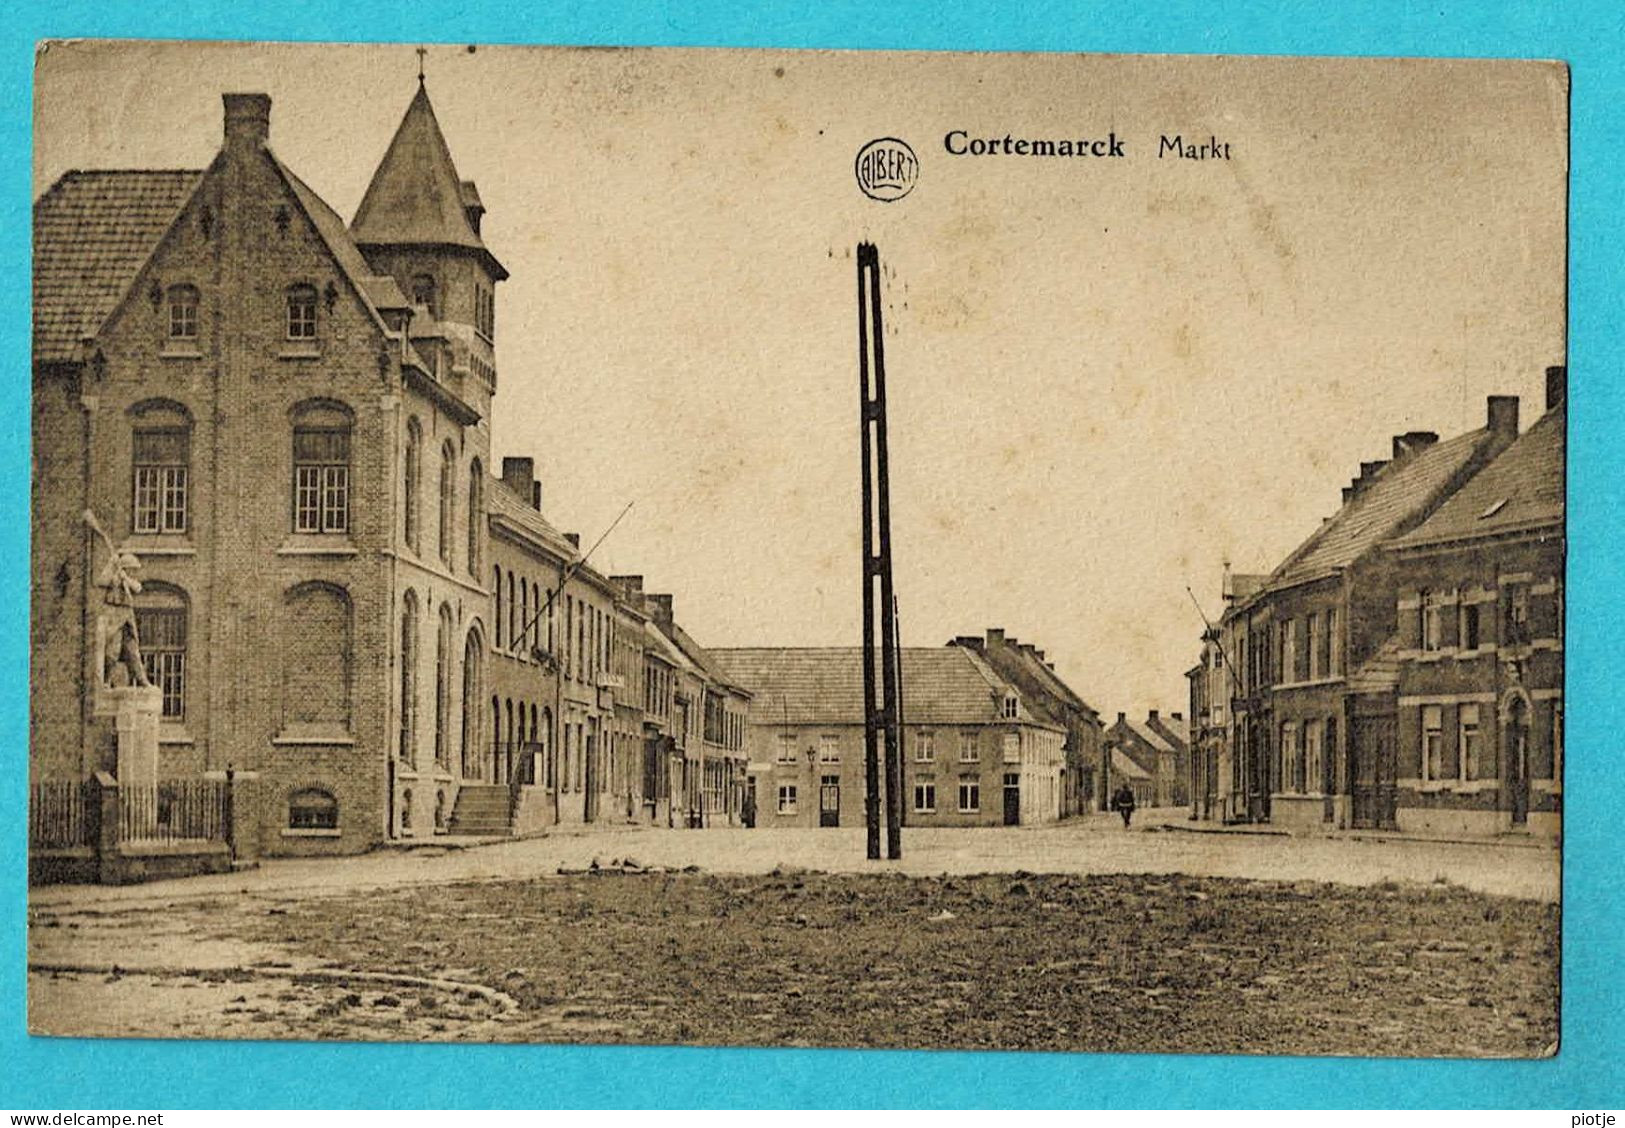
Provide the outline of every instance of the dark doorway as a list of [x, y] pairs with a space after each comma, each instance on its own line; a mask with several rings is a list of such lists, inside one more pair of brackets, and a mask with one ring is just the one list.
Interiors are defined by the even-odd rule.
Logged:
[[1370, 829], [1394, 829], [1396, 825], [1397, 791], [1397, 723], [1392, 715], [1356, 717], [1352, 721], [1349, 735], [1351, 818], [1352, 827]]
[[819, 827], [838, 827], [840, 823], [840, 784], [839, 775], [821, 775], [819, 809]]
[[1504, 746], [1506, 750], [1508, 796], [1512, 826], [1519, 827], [1527, 825], [1529, 802], [1529, 783], [1528, 760], [1529, 736], [1528, 709], [1522, 698], [1514, 698], [1508, 711]]
[[1014, 826], [1020, 824], [1020, 790], [1018, 773], [1005, 773], [1003, 778], [1004, 782], [1003, 793], [1003, 821], [1005, 826]]

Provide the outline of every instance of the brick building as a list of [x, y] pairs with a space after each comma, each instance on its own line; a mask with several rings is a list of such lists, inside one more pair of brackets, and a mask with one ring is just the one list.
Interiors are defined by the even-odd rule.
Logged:
[[[1027, 825], [1061, 818], [1066, 730], [1006, 680], [972, 647], [952, 645], [940, 648], [904, 648], [901, 653], [905, 813], [909, 825], [950, 826]], [[713, 650], [710, 655], [730, 679], [752, 693], [748, 719], [749, 777], [761, 826], [860, 826], [864, 824], [865, 770], [862, 652], [859, 648], [755, 648]]]
[[[1443, 442], [1428, 431], [1394, 436], [1391, 459], [1362, 464], [1360, 474], [1343, 491], [1343, 506], [1268, 576], [1227, 577], [1223, 617], [1203, 638], [1203, 661], [1192, 674], [1192, 698], [1208, 753], [1193, 765], [1194, 814], [1229, 821], [1265, 821], [1295, 829], [1356, 826], [1481, 829], [1555, 811], [1560, 785], [1547, 775], [1561, 742], [1561, 642], [1555, 627], [1514, 652], [1518, 662], [1496, 665], [1493, 633], [1513, 607], [1549, 626], [1560, 619], [1562, 562], [1561, 393], [1554, 390], [1552, 410], [1521, 439], [1516, 398], [1489, 397], [1484, 427]], [[1525, 768], [1515, 784], [1500, 748], [1511, 743]], [[1481, 494], [1498, 490], [1508, 498], [1491, 498], [1467, 519]], [[1490, 705], [1510, 712], [1492, 725]], [[1464, 651], [1457, 636], [1480, 640]], [[1552, 370], [1553, 388], [1561, 388], [1561, 370]]]
[[954, 639], [951, 645], [967, 646], [983, 657], [998, 675], [1017, 688], [1028, 702], [1041, 709], [1046, 719], [1061, 725], [1066, 731], [1060, 817], [1067, 818], [1096, 808], [1096, 783], [1101, 760], [1102, 728], [1099, 713], [1062, 680], [1041, 649], [1007, 636], [1001, 628], [989, 628], [984, 637], [962, 636]]
[[[1165, 719], [1157, 709], [1149, 710], [1145, 721], [1132, 720], [1119, 711], [1116, 721], [1103, 734], [1103, 744], [1112, 754], [1107, 775], [1121, 774], [1121, 757], [1136, 765], [1144, 777], [1145, 796], [1136, 793], [1137, 804], [1151, 806], [1181, 806], [1189, 801], [1189, 748], [1183, 715], [1177, 712]], [[1110, 795], [1124, 780], [1108, 778], [1103, 785], [1108, 790], [1102, 805], [1108, 804]], [[1136, 773], [1126, 773], [1136, 781], [1141, 777]]]
[[[179, 782], [231, 771], [241, 791], [234, 815], [253, 842], [236, 841], [238, 853], [343, 853], [450, 829], [503, 832], [557, 822], [672, 818], [701, 825], [738, 819], [742, 799], [745, 693], [707, 672], [704, 654], [670, 620], [670, 602], [599, 574], [544, 516], [531, 458], [506, 458], [493, 478], [489, 423], [497, 389], [495, 291], [507, 272], [481, 239], [483, 205], [475, 185], [460, 178], [421, 82], [348, 227], [271, 149], [271, 100], [260, 93], [224, 96], [224, 144], [205, 170], [68, 172], [35, 203], [31, 781], [71, 781], [116, 769], [114, 721], [92, 707], [101, 672], [98, 572], [107, 557], [82, 516], [88, 511], [138, 565], [143, 586], [134, 614], [161, 705], [158, 776]], [[674, 765], [647, 754], [651, 739], [668, 741]]]

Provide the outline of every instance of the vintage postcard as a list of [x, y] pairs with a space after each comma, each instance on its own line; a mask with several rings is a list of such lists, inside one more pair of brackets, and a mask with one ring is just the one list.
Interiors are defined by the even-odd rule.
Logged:
[[38, 49], [34, 143], [29, 1028], [38, 1035], [1529, 1057], [1557, 1052], [1564, 739], [1567, 69], [1557, 62], [62, 41]]

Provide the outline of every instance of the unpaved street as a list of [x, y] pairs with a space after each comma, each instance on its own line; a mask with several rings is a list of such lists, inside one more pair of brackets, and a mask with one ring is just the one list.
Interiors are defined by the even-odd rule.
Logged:
[[911, 831], [903, 864], [863, 862], [861, 831], [626, 831], [553, 837], [465, 850], [393, 851], [350, 860], [272, 863], [249, 873], [120, 889], [58, 887], [34, 891], [30, 933], [30, 1028], [40, 1033], [158, 1036], [919, 1046], [1215, 1052], [1537, 1055], [1557, 1041], [1556, 853], [1547, 849], [1391, 841], [1305, 840], [1122, 829], [1102, 820], [1039, 830]]

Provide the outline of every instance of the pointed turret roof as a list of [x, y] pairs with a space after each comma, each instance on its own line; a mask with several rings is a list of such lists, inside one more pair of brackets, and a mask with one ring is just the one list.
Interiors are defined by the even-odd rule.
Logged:
[[488, 250], [468, 218], [466, 204], [479, 201], [472, 183], [460, 179], [424, 85], [420, 85], [369, 185], [351, 225], [351, 234], [359, 245], [430, 245], [464, 247], [481, 253], [499, 280], [508, 274]]

